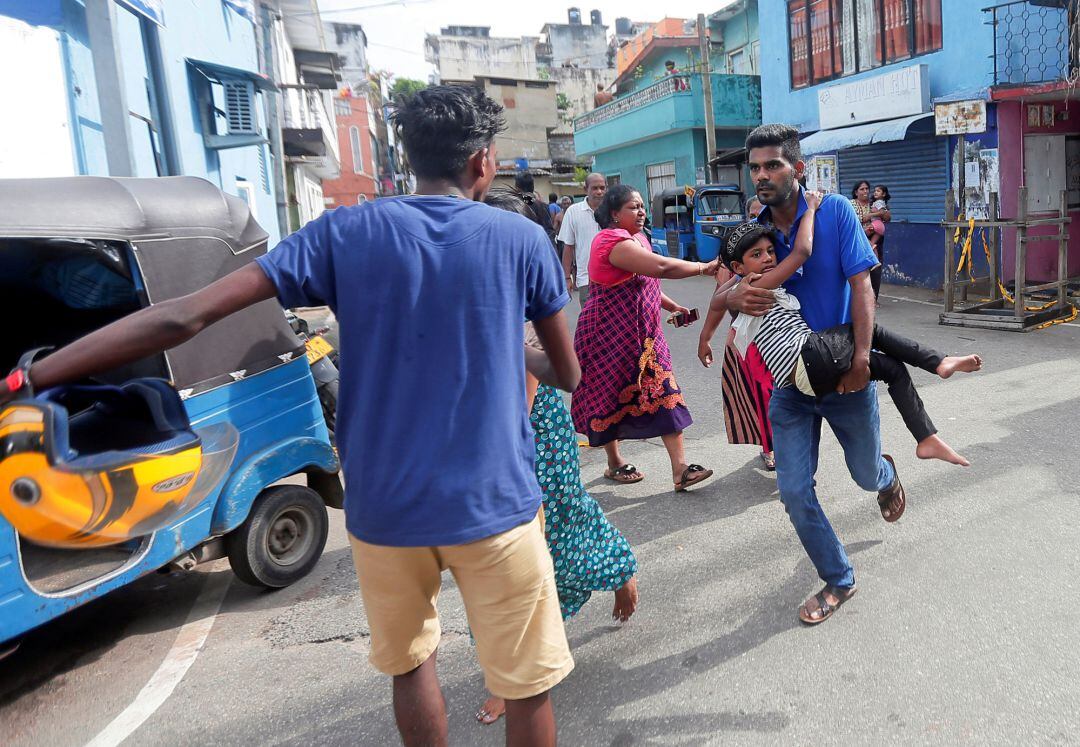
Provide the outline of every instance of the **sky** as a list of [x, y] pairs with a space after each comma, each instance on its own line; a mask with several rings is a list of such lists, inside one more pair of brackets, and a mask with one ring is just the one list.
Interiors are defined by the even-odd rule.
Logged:
[[[658, 21], [664, 16], [656, 0], [589, 0], [585, 2], [544, 3], [512, 0], [318, 0], [323, 20], [357, 23], [363, 26], [369, 43], [369, 61], [373, 70], [386, 70], [398, 76], [426, 81], [434, 69], [423, 57], [424, 38], [427, 33], [437, 33], [443, 25], [472, 25], [491, 26], [491, 36], [539, 36], [544, 23], [567, 23], [567, 7], [579, 7], [586, 24], [592, 9], [600, 10], [609, 34], [613, 32], [615, 17], [628, 17], [635, 21]], [[699, 13], [712, 13], [734, 0], [711, 0], [704, 2], [689, 0], [678, 5], [676, 17], [693, 18]]]

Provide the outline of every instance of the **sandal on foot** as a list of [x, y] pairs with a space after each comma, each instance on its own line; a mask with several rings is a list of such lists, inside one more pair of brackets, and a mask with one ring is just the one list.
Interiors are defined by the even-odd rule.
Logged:
[[604, 477], [617, 483], [624, 484], [632, 484], [642, 481], [644, 477], [633, 464], [627, 463], [614, 470], [609, 468], [605, 470]]
[[[889, 455], [882, 455], [893, 467], [895, 476], [893, 485], [885, 490], [879, 492], [877, 498], [882, 517], [887, 522], [892, 523], [897, 521], [904, 513], [906, 506], [906, 494], [898, 476], [893, 458]], [[899, 507], [893, 512], [889, 505], [899, 498]]]
[[705, 480], [712, 476], [713, 471], [696, 464], [690, 464], [683, 472], [678, 483], [675, 483], [674, 488], [676, 492], [683, 492], [688, 488]]
[[[815, 625], [825, 621], [844, 603], [856, 594], [856, 587], [845, 588], [829, 586], [827, 585], [799, 608], [798, 616], [803, 623], [809, 625]], [[829, 603], [825, 594], [829, 594], [837, 599], [836, 605]], [[812, 602], [816, 603], [815, 607], [807, 608]], [[819, 616], [815, 617], [816, 612]]]
[[776, 468], [775, 457], [773, 453], [762, 451], [760, 456], [764, 464], [764, 469], [767, 471], [775, 471]]

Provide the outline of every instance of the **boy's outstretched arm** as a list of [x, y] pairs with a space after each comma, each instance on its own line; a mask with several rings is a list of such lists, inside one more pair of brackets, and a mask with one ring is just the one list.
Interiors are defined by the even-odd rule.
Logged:
[[760, 279], [753, 282], [753, 286], [758, 288], [773, 289], [779, 288], [782, 284], [799, 270], [812, 254], [814, 233], [814, 218], [823, 196], [821, 192], [811, 191], [804, 192], [808, 207], [801, 221], [791, 253], [777, 265], [775, 269], [765, 275]]
[[719, 284], [714, 292], [699, 338], [698, 355], [699, 359], [704, 366], [709, 367], [713, 361], [713, 353], [711, 345], [712, 338], [727, 312], [726, 299], [727, 293], [739, 280], [737, 276], [731, 276], [726, 282]]
[[[97, 375], [174, 347], [188, 341], [206, 327], [233, 313], [259, 302], [276, 296], [276, 287], [257, 264], [251, 263], [214, 282], [205, 288], [189, 295], [159, 303], [134, 313], [93, 332], [54, 352], [33, 365], [30, 371], [30, 381], [36, 389], [43, 389]], [[4, 381], [0, 378], [0, 403], [8, 401], [12, 395]]]

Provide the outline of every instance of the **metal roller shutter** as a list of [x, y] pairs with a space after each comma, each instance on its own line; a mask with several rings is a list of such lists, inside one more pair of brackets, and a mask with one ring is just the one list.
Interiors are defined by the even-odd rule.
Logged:
[[849, 197], [853, 186], [861, 180], [868, 180], [872, 185], [883, 184], [889, 188], [892, 198], [890, 204], [893, 220], [920, 223], [936, 223], [942, 220], [944, 197], [948, 181], [946, 138], [915, 136], [902, 141], [881, 143], [847, 149], [837, 153], [841, 193]]

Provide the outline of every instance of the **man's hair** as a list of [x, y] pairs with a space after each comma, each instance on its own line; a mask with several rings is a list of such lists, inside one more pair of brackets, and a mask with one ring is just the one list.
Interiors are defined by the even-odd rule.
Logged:
[[740, 225], [731, 231], [721, 247], [720, 255], [722, 261], [727, 268], [734, 271], [733, 264], [737, 262], [742, 262], [743, 257], [760, 238], [767, 238], [775, 245], [776, 239], [772, 230], [768, 227], [755, 221], [751, 221]]
[[549, 203], [557, 203], [558, 199], [558, 195], [556, 193], [552, 192], [553, 193], [549, 193], [548, 198]]
[[509, 189], [501, 188], [489, 190], [483, 202], [488, 205], [500, 209], [515, 212], [531, 220], [535, 220], [533, 214], [519, 195]]
[[587, 189], [589, 181], [593, 179], [598, 179], [602, 182], [606, 183], [606, 178], [602, 173], [596, 172], [591, 172], [585, 177], [584, 183]]
[[790, 125], [774, 123], [760, 125], [752, 131], [746, 139], [745, 144], [747, 151], [753, 148], [768, 147], [780, 147], [783, 158], [793, 165], [797, 162], [802, 160], [802, 153], [798, 130]]
[[573, 204], [573, 198], [567, 195], [565, 195], [559, 199], [559, 204]]
[[753, 195], [746, 201], [745, 205], [745, 209], [749, 212], [750, 208], [755, 202], [761, 204], [760, 198], [755, 195]]
[[594, 218], [601, 229], [610, 228], [614, 223], [614, 216], [631, 198], [638, 190], [626, 184], [617, 184], [606, 190], [600, 204], [594, 212]]
[[670, 66], [674, 67], [675, 63], [674, 61], [669, 59], [664, 62], [665, 66]]
[[532, 194], [535, 190], [535, 184], [533, 176], [527, 172], [523, 171], [517, 173], [514, 178], [514, 185], [520, 192]]
[[505, 130], [506, 126], [502, 107], [476, 87], [463, 85], [432, 85], [408, 95], [399, 95], [395, 101], [393, 120], [400, 133], [411, 168], [419, 178], [455, 180], [460, 176], [468, 161], [477, 151], [489, 147], [497, 134]]

